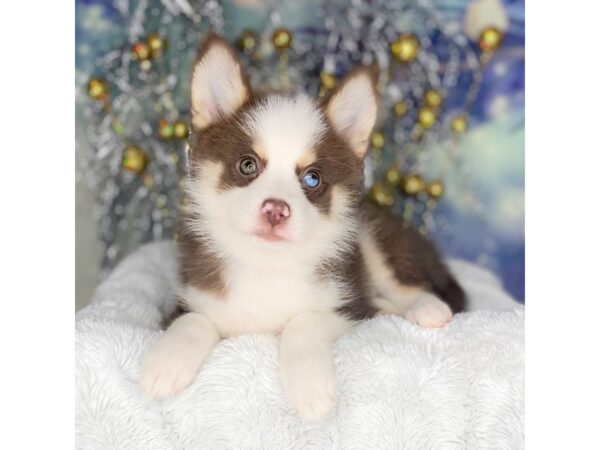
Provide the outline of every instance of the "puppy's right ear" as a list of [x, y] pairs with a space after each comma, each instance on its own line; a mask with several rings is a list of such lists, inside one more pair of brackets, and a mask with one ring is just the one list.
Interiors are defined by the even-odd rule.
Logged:
[[232, 48], [220, 37], [212, 35], [207, 40], [199, 51], [199, 55], [193, 70], [191, 90], [191, 105], [192, 125], [198, 130], [203, 129], [222, 119], [226, 118], [236, 112], [244, 103], [250, 99], [251, 93], [247, 78]]

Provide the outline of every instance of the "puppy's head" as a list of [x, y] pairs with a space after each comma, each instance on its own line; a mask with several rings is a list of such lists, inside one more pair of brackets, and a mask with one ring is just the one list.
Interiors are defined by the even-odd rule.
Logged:
[[191, 92], [192, 132], [188, 193], [191, 199], [192, 217], [196, 217], [195, 231], [213, 242], [222, 251], [228, 253], [258, 253], [263, 256], [292, 251], [297, 256], [335, 252], [355, 230], [355, 212], [362, 181], [362, 163], [376, 118], [377, 98], [371, 72], [365, 68], [360, 68], [351, 73], [324, 103], [320, 104], [307, 97], [255, 96], [251, 90], [248, 80], [233, 50], [221, 38], [211, 37], [201, 50], [193, 72]]

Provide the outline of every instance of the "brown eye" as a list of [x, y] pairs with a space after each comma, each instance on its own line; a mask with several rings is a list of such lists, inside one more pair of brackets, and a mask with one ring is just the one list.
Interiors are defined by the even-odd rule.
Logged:
[[256, 174], [258, 168], [258, 164], [255, 158], [251, 157], [244, 157], [239, 164], [239, 170], [242, 174], [247, 176], [251, 176]]

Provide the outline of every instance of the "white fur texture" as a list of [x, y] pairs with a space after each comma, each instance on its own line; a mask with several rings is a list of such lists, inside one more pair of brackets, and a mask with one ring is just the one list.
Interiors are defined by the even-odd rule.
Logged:
[[286, 396], [296, 408], [296, 412], [307, 421], [319, 421], [329, 413], [335, 405], [337, 396], [336, 377], [333, 355], [333, 346], [336, 340], [346, 331], [350, 328], [349, 322], [337, 314], [308, 312], [297, 315], [287, 325], [281, 334], [280, 343], [280, 369], [282, 385]]
[[[266, 169], [247, 187], [219, 190], [218, 186], [223, 167], [217, 162], [203, 162], [198, 178], [188, 180], [187, 189], [192, 207], [197, 213], [197, 220], [188, 224], [198, 237], [210, 243], [210, 248], [224, 263], [227, 280], [226, 301], [214, 298], [193, 288], [186, 289], [181, 295], [192, 310], [204, 313], [216, 326], [221, 335], [227, 337], [246, 332], [280, 332], [292, 317], [305, 311], [324, 312], [332, 311], [340, 306], [346, 287], [342, 282], [318, 280], [314, 268], [326, 258], [342, 257], [357, 229], [356, 219], [349, 214], [352, 210], [348, 194], [336, 186], [332, 188], [331, 213], [323, 214], [306, 197], [299, 182], [296, 169], [298, 161], [306, 156], [320, 140], [326, 125], [316, 104], [306, 96], [293, 98], [270, 97], [248, 113], [244, 119], [244, 128], [268, 161]], [[263, 202], [271, 198], [281, 199], [290, 206], [291, 215], [281, 233], [285, 241], [275, 243], [265, 241], [255, 234], [261, 227], [260, 216]]]
[[[182, 291], [182, 298], [192, 310], [204, 313], [215, 324], [221, 335], [227, 337], [246, 332], [280, 332], [288, 321], [295, 315], [306, 310], [330, 311], [339, 306], [345, 286], [340, 283], [325, 282], [315, 278], [314, 267], [324, 257], [342, 256], [348, 239], [355, 234], [356, 221], [347, 215], [348, 201], [343, 192], [334, 189], [331, 215], [321, 216], [293, 183], [292, 179], [278, 187], [276, 183], [278, 173], [266, 173], [246, 188], [219, 193], [216, 189], [216, 181], [222, 169], [216, 164], [205, 164], [200, 177], [188, 189], [192, 202], [203, 214], [191, 225], [196, 234], [211, 243], [211, 248], [227, 265], [227, 285], [226, 302], [192, 288]], [[278, 194], [290, 204], [292, 211], [290, 241], [273, 244], [249, 233], [263, 200]]]
[[218, 333], [214, 326], [204, 315], [197, 313], [189, 313], [178, 318], [173, 323], [145, 356], [143, 360], [140, 384], [145, 392], [155, 398], [164, 398], [176, 394], [189, 385], [198, 372], [201, 365], [208, 356], [219, 339]]
[[[329, 411], [334, 403], [335, 382], [330, 352], [322, 350], [311, 356], [313, 364], [303, 367], [295, 358], [287, 358], [287, 348], [296, 348], [292, 341], [304, 339], [299, 333], [288, 333], [286, 326], [298, 316], [332, 314], [347, 298], [347, 281], [335, 279], [322, 280], [314, 270], [325, 260], [342, 257], [356, 233], [357, 225], [350, 202], [350, 194], [337, 185], [331, 188], [330, 209], [326, 215], [308, 200], [299, 180], [298, 167], [314, 158], [314, 148], [321, 140], [327, 124], [317, 104], [305, 95], [292, 98], [272, 96], [245, 112], [240, 124], [260, 158], [266, 162], [264, 169], [252, 183], [243, 187], [230, 186], [226, 189], [220, 188], [223, 171], [231, 169], [218, 162], [204, 161], [198, 168], [198, 176], [188, 180], [186, 188], [195, 219], [187, 225], [221, 261], [227, 287], [221, 297], [187, 286], [180, 294], [190, 310], [203, 315], [213, 324], [221, 337], [229, 337], [252, 332], [283, 333], [287, 344], [282, 346], [282, 361], [288, 361], [293, 370], [284, 370], [284, 384], [297, 411], [302, 417], [318, 419]], [[174, 349], [170, 329], [152, 350], [154, 365], [147, 365], [142, 375], [142, 385], [152, 396], [161, 397], [179, 392], [183, 380], [191, 382], [190, 369], [197, 365], [197, 358], [184, 346], [182, 356], [167, 356], [162, 348]], [[270, 199], [282, 200], [289, 205], [290, 214], [286, 221], [272, 230], [262, 217], [263, 203]], [[203, 77], [204, 72], [218, 69], [223, 62], [212, 58], [212, 48], [196, 67], [194, 89], [212, 81]], [[330, 348], [334, 341], [328, 336], [323, 336], [324, 342], [313, 342], [311, 348]], [[275, 233], [280, 240], [276, 242], [263, 240], [264, 233]], [[222, 89], [236, 91], [235, 84], [218, 84], [215, 90]], [[170, 368], [160, 369], [159, 361], [169, 362]], [[305, 391], [312, 392], [313, 397], [297, 395]], [[344, 329], [345, 319], [335, 318]]]
[[[221, 174], [225, 168], [218, 163], [204, 162], [197, 180], [188, 180], [186, 189], [191, 200], [191, 207], [200, 214], [199, 222], [192, 225], [196, 233], [214, 244], [214, 251], [227, 260], [235, 259], [257, 267], [281, 267], [289, 265], [315, 266], [322, 258], [333, 257], [346, 249], [346, 241], [356, 233], [357, 221], [350, 215], [351, 209], [347, 194], [334, 186], [332, 194], [331, 211], [329, 215], [322, 214], [305, 196], [296, 173], [297, 164], [320, 140], [325, 127], [322, 116], [314, 102], [307, 97], [301, 96], [294, 98], [271, 97], [247, 114], [244, 120], [244, 128], [268, 161], [266, 169], [249, 186], [220, 191], [218, 187]], [[290, 206], [291, 216], [279, 233], [287, 241], [275, 243], [266, 242], [255, 234], [262, 231], [261, 212], [263, 202], [271, 198], [283, 200]]]
[[274, 172], [286, 171], [290, 170], [290, 164], [295, 164], [306, 151], [312, 149], [320, 140], [326, 129], [322, 115], [316, 103], [307, 96], [301, 95], [294, 98], [275, 96], [268, 97], [245, 117], [245, 127], [254, 138], [258, 146], [264, 150], [269, 162], [269, 166], [273, 167]]
[[438, 330], [424, 329], [396, 316], [381, 316], [363, 323], [342, 336], [333, 347], [337, 384], [337, 403], [334, 413], [321, 423], [309, 424], [299, 417], [285, 396], [280, 376], [279, 340], [272, 335], [252, 334], [221, 341], [210, 355], [191, 385], [178, 396], [157, 402], [144, 394], [139, 384], [141, 360], [160, 334], [159, 322], [172, 311], [176, 276], [176, 250], [172, 243], [149, 244], [122, 262], [97, 290], [91, 305], [76, 315], [76, 449], [250, 449], [362, 449], [522, 449], [523, 445], [523, 309], [512, 301], [492, 275], [468, 263], [456, 262], [449, 264], [471, 298], [470, 309], [489, 309], [457, 315], [446, 327]]

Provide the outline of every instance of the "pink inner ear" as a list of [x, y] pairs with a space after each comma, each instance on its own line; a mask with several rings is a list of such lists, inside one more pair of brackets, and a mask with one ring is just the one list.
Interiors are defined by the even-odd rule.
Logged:
[[355, 109], [351, 109], [340, 121], [341, 131], [344, 135], [348, 135], [348, 138], [352, 139], [353, 138], [352, 134], [353, 128], [356, 128], [359, 117], [359, 111]]
[[220, 118], [223, 114], [224, 111], [219, 106], [219, 95], [218, 88], [213, 78], [209, 82], [210, 100], [206, 106], [205, 104], [205, 110], [207, 114], [214, 118]]

